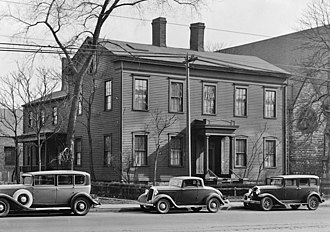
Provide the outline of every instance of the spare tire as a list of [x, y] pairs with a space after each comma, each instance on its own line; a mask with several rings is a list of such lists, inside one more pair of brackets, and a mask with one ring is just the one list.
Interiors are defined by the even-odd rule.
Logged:
[[13, 194], [13, 198], [18, 202], [28, 208], [32, 205], [33, 201], [33, 197], [30, 191], [29, 191], [25, 189], [19, 189]]

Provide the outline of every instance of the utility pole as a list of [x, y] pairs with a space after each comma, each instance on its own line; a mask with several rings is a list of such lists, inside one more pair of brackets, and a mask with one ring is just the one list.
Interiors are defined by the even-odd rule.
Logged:
[[189, 56], [188, 53], [185, 58], [186, 78], [186, 125], [186, 149], [188, 157], [188, 175], [191, 176], [192, 172], [192, 168], [191, 149], [191, 129], [190, 110], [190, 63], [193, 62], [199, 58], [193, 55]]

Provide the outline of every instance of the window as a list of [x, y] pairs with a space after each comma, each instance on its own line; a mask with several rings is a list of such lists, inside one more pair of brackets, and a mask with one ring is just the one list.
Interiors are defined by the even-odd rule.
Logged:
[[33, 126], [33, 113], [34, 112], [30, 111], [28, 117], [28, 126], [31, 127]]
[[34, 177], [34, 182], [36, 186], [41, 185], [55, 185], [55, 176], [53, 175], [39, 175]]
[[58, 185], [73, 185], [73, 176], [71, 175], [59, 175], [58, 178]]
[[296, 186], [297, 185], [296, 181], [297, 183], [296, 179], [285, 179], [285, 186]]
[[5, 165], [15, 165], [15, 147], [4, 147], [5, 159]]
[[247, 158], [247, 139], [236, 139], [236, 152], [235, 163], [236, 167], [244, 167], [246, 166]]
[[243, 117], [247, 116], [247, 88], [245, 87], [235, 87], [235, 104], [234, 109], [235, 107], [234, 114], [236, 116]]
[[264, 160], [264, 164], [266, 168], [271, 168], [276, 167], [276, 140], [265, 140], [265, 149]]
[[173, 81], [171, 82], [170, 83], [170, 112], [183, 112], [183, 83], [179, 82], [175, 82]]
[[79, 94], [78, 104], [77, 115], [82, 115], [83, 111], [82, 107], [83, 108], [82, 102], [83, 104], [82, 99], [83, 101], [82, 93]]
[[134, 138], [134, 165], [137, 166], [146, 166], [147, 164], [147, 135], [135, 135]]
[[108, 136], [104, 136], [104, 165], [109, 166], [112, 164], [112, 156], [111, 151], [112, 139], [110, 135], [106, 135]]
[[105, 84], [105, 104], [104, 106], [106, 111], [112, 109], [112, 81], [106, 81]]
[[309, 179], [305, 178], [301, 178], [299, 182], [299, 186], [309, 186]]
[[264, 117], [267, 118], [275, 118], [276, 116], [276, 91], [274, 90], [267, 90], [266, 88], [264, 95]]
[[210, 85], [204, 84], [203, 87], [203, 114], [215, 114], [216, 110], [216, 86], [214, 85]]
[[84, 185], [86, 181], [86, 179], [84, 175], [75, 175], [75, 185]]
[[95, 54], [92, 58], [90, 65], [88, 69], [88, 74], [89, 74], [91, 75], [96, 73], [97, 63], [96, 59], [96, 55]]
[[45, 124], [45, 110], [41, 110], [40, 113], [40, 120], [39, 118], [40, 122], [40, 126], [44, 126]]
[[170, 136], [170, 166], [182, 166], [183, 164], [183, 138], [178, 136]]
[[148, 110], [148, 80], [144, 79], [136, 79], [138, 78], [134, 79], [134, 93], [133, 100], [134, 104], [133, 109], [136, 110]]
[[57, 107], [53, 107], [52, 110], [52, 123], [53, 125], [57, 125], [58, 123], [58, 108]]
[[81, 166], [82, 164], [82, 143], [81, 138], [77, 138], [76, 140], [75, 138], [75, 154], [74, 159], [76, 167], [77, 166]]

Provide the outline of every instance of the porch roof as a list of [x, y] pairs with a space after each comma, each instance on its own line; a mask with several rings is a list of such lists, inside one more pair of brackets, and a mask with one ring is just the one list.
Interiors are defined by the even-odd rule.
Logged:
[[[30, 142], [37, 141], [37, 134], [36, 136], [35, 132], [28, 132], [30, 133], [25, 133], [19, 136], [18, 141], [20, 143], [26, 142]], [[54, 135], [54, 131], [49, 130], [45, 130], [40, 133], [40, 139], [43, 140], [47, 139], [48, 136]], [[64, 136], [67, 134], [63, 133], [56, 133], [56, 135]]]
[[220, 124], [216, 124], [212, 123], [212, 124], [206, 120], [201, 121], [199, 120], [195, 120], [192, 124], [192, 130], [198, 131], [196, 132], [198, 133], [202, 133], [206, 135], [226, 136], [235, 136], [235, 132], [239, 127], [232, 121], [223, 121], [222, 123], [226, 122], [227, 124], [228, 125]]

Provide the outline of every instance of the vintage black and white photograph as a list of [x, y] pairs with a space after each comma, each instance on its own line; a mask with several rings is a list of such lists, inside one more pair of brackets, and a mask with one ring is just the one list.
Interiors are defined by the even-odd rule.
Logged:
[[13, 232], [206, 232], [212, 231], [283, 232], [330, 232], [330, 0], [0, 0], [0, 231]]

